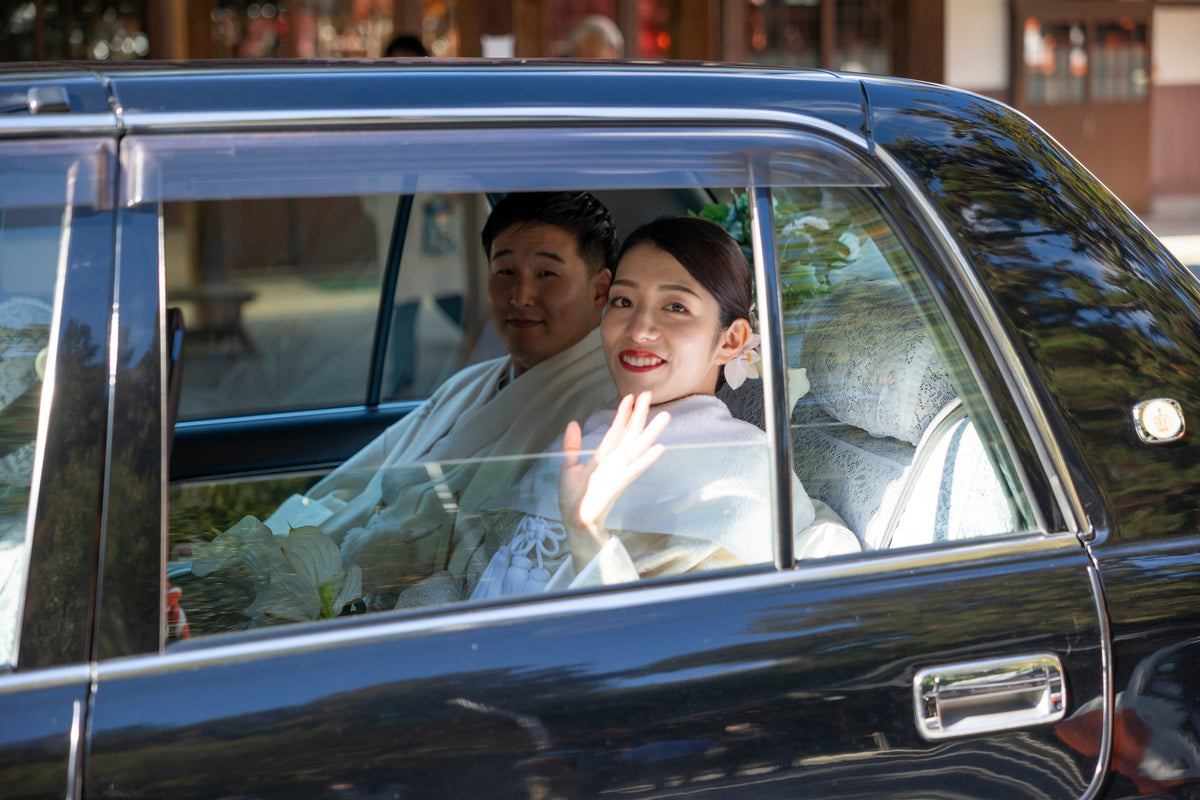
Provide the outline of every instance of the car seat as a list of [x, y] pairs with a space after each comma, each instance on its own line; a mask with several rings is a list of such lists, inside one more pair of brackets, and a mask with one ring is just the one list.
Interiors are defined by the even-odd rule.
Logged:
[[[917, 545], [1012, 531], [1017, 515], [973, 423], [968, 416], [939, 353], [913, 302], [895, 281], [861, 280], [840, 285], [830, 296], [804, 304], [799, 333], [789, 340], [788, 357], [807, 370], [810, 391], [797, 402], [791, 416], [794, 469], [809, 496], [827, 503], [859, 537], [864, 550]], [[755, 380], [735, 392], [723, 387], [718, 393], [735, 416], [763, 427], [761, 384]]]
[[955, 389], [946, 366], [915, 304], [896, 282], [875, 280], [849, 283], [805, 309], [800, 358], [808, 373], [810, 393], [798, 403], [791, 420], [795, 471], [809, 493], [828, 502], [859, 536], [865, 549], [909, 546], [1011, 531], [1017, 516], [985, 448]]

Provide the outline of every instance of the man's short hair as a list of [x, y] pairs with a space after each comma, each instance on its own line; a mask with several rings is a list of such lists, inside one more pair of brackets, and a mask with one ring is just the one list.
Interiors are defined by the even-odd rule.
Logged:
[[608, 210], [591, 192], [545, 192], [511, 193], [496, 204], [482, 230], [481, 239], [486, 254], [490, 259], [492, 244], [497, 236], [514, 225], [533, 224], [553, 225], [566, 231], [575, 237], [580, 254], [593, 275], [602, 268], [611, 271], [615, 268], [618, 245], [616, 227]]

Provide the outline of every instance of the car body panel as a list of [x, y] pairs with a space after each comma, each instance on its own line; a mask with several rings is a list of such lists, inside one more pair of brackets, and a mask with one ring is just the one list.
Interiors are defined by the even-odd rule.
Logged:
[[51, 798], [78, 797], [77, 786], [82, 777], [81, 768], [86, 710], [91, 688], [91, 671], [86, 665], [55, 669], [35, 670], [26, 675], [0, 677], [0, 785], [4, 786], [6, 795], [28, 798]]
[[[1082, 615], [1090, 602], [1082, 547], [1068, 539], [982, 547], [973, 560], [945, 565], [925, 554], [908, 558], [909, 568], [862, 579], [830, 564], [827, 576], [764, 574], [718, 580], [711, 588], [677, 583], [635, 598], [636, 591], [402, 622], [365, 619], [337, 630], [269, 640], [259, 653], [244, 646], [176, 650], [166, 659], [142, 658], [101, 666], [93, 711], [87, 785], [101, 796], [154, 797], [168, 790], [180, 797], [269, 796], [274, 790], [314, 796], [337, 789], [360, 797], [455, 795], [481, 791], [495, 797], [521, 796], [543, 783], [558, 796], [584, 797], [607, 791], [650, 797], [667, 787], [735, 796], [751, 785], [764, 797], [826, 797], [834, 790], [854, 796], [1081, 796], [1094, 766], [1060, 742], [1050, 725], [982, 738], [936, 743], [921, 742], [912, 719], [912, 667], [981, 659], [1013, 649], [1062, 653], [1072, 694], [1098, 695], [1102, 655], [1096, 623]], [[942, 770], [972, 777], [955, 795], [943, 786]], [[1063, 592], [1080, 598], [1083, 606], [1064, 618]], [[995, 759], [1010, 758], [1023, 766], [996, 770]], [[1012, 615], [1011, 595], [1020, 595], [1025, 614]]]

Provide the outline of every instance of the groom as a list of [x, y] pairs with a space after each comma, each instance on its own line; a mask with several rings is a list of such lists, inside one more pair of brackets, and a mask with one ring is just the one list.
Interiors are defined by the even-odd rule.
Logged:
[[403, 561], [423, 576], [443, 567], [455, 518], [515, 483], [529, 466], [529, 459], [501, 458], [541, 453], [572, 420], [580, 420], [616, 395], [605, 363], [597, 326], [606, 302], [617, 250], [616, 229], [606, 208], [588, 192], [510, 194], [494, 207], [480, 235], [489, 263], [488, 293], [491, 322], [510, 355], [466, 368], [447, 380], [422, 407], [390, 427], [306, 493], [284, 503], [265, 523], [280, 535], [293, 526], [315, 524], [341, 544], [344, 562], [361, 564], [368, 593], [390, 583], [387, 565]]

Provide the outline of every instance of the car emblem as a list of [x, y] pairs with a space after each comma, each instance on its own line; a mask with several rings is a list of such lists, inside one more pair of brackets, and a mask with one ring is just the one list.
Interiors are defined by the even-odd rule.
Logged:
[[1170, 398], [1155, 398], [1139, 402], [1131, 409], [1135, 428], [1142, 441], [1151, 444], [1158, 444], [1176, 441], [1182, 438], [1185, 432], [1185, 424], [1182, 409], [1179, 403]]

